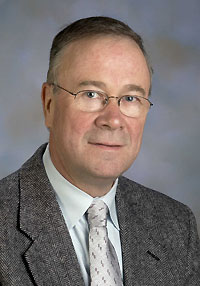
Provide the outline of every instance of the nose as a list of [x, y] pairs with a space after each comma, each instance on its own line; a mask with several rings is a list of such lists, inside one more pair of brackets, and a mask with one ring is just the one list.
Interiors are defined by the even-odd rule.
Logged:
[[101, 112], [99, 112], [99, 114], [95, 122], [98, 127], [101, 128], [113, 130], [118, 129], [123, 129], [124, 127], [124, 122], [123, 115], [120, 111], [119, 107], [116, 100], [114, 98], [112, 101], [112, 98], [109, 102]]

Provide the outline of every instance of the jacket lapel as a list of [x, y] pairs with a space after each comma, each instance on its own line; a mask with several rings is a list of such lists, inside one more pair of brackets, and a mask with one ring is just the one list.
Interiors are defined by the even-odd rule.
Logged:
[[143, 285], [147, 286], [158, 285], [171, 285], [177, 286], [177, 270], [176, 259], [173, 255], [172, 251], [163, 245], [159, 235], [156, 235], [152, 227], [146, 223], [145, 216], [145, 207], [144, 202], [139, 199], [138, 190], [123, 183], [119, 179], [119, 185], [116, 198], [121, 240], [123, 261], [124, 283], [125, 286], [130, 286]]
[[79, 265], [73, 245], [63, 217], [56, 200], [55, 194], [48, 180], [42, 161], [42, 156], [44, 148], [44, 146], [21, 168], [20, 179], [20, 229], [30, 240], [30, 246], [24, 254], [24, 257], [29, 271], [36, 285], [84, 285], [83, 278], [82, 278]]

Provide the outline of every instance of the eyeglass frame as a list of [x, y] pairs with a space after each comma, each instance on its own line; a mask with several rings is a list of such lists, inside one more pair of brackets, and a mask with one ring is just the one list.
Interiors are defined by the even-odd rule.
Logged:
[[[119, 108], [120, 106], [120, 102], [124, 96], [129, 96], [127, 95], [125, 95], [120, 97], [112, 96], [108, 96], [105, 92], [94, 90], [81, 90], [76, 93], [74, 93], [64, 88], [59, 85], [54, 83], [50, 83], [50, 85], [52, 85], [63, 90], [68, 93], [74, 96], [74, 100], [78, 94], [85, 91], [86, 92], [95, 92], [99, 93], [98, 92], [102, 94], [106, 97], [106, 103], [103, 108], [102, 111], [104, 108], [108, 103], [110, 98], [112, 98], [119, 99], [117, 101]], [[154, 105], [153, 104], [148, 98], [141, 96], [136, 96], [134, 95], [133, 97], [137, 98], [141, 98], [149, 102], [150, 107]], [[126, 116], [128, 116], [127, 114]], [[133, 95], [130, 95], [131, 96]]]

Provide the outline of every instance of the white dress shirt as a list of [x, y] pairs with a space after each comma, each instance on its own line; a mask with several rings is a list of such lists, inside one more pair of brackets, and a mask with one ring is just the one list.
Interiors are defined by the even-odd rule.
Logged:
[[[53, 164], [51, 160], [48, 145], [43, 156], [43, 161], [46, 172], [50, 182], [52, 186], [56, 193], [56, 197], [61, 210], [63, 215], [71, 237], [80, 266], [84, 281], [86, 286], [90, 285], [89, 284], [89, 264], [88, 241], [88, 237], [89, 233], [88, 224], [85, 215], [85, 213], [91, 204], [94, 198], [78, 188], [73, 185], [60, 174], [57, 170]], [[115, 201], [115, 197], [118, 180], [117, 179], [109, 192], [105, 195], [100, 198], [108, 205], [109, 212], [107, 226], [108, 232], [108, 236], [116, 251], [121, 271], [121, 275], [123, 273], [122, 264], [122, 258], [118, 219], [117, 216]]]

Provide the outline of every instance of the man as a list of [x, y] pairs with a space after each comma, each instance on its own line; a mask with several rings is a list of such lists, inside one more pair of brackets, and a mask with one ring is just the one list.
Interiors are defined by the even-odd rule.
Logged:
[[47, 82], [42, 85], [42, 100], [46, 126], [50, 133], [48, 145], [41, 146], [33, 156], [16, 172], [1, 181], [0, 186], [1, 205], [0, 210], [0, 285], [101, 285], [184, 286], [200, 285], [200, 248], [194, 216], [186, 206], [164, 195], [140, 185], [121, 176], [123, 172], [129, 168], [137, 156], [141, 145], [143, 129], [148, 111], [152, 104], [149, 99], [152, 71], [140, 37], [122, 22], [106, 17], [92, 17], [74, 22], [59, 33], [54, 39], [51, 51]]

